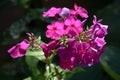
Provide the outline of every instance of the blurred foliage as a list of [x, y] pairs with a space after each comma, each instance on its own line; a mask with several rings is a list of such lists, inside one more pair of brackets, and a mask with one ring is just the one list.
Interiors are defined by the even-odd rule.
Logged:
[[[106, 38], [107, 42], [107, 44], [104, 52], [101, 58], [100, 63], [90, 67], [82, 69], [81, 68], [77, 68], [71, 72], [71, 71], [66, 73], [66, 80], [120, 80], [120, 59], [119, 61], [120, 55], [120, 36], [119, 38], [120, 30], [120, 22], [119, 24], [120, 18], [120, 4], [119, 6], [120, 1], [119, 0], [115, 0], [115, 1], [104, 7], [102, 9], [96, 10], [97, 12], [95, 13], [95, 11], [92, 13], [93, 9], [91, 11], [90, 16], [92, 16], [91, 13], [92, 14], [96, 14], [98, 17], [103, 19], [103, 23], [109, 25], [108, 32], [109, 30], [109, 32]], [[43, 41], [46, 42], [50, 40], [48, 39], [46, 39], [45, 36], [46, 25], [54, 20], [50, 19], [51, 18], [43, 18], [41, 14], [45, 11], [47, 10], [48, 6], [45, 6], [41, 3], [43, 2], [50, 1], [48, 0], [43, 0], [45, 1], [39, 0], [0, 0], [0, 8], [2, 9], [7, 6], [15, 6], [15, 5], [23, 7], [25, 10], [26, 8], [26, 13], [21, 16], [16, 20], [7, 28], [3, 30], [0, 31], [0, 47], [4, 46], [5, 45], [7, 49], [8, 47], [9, 46], [18, 42], [24, 38], [26, 37], [26, 32], [31, 32], [36, 33], [34, 34], [38, 36], [41, 35]], [[6, 64], [2, 64], [0, 68], [0, 80], [20, 80], [24, 79], [25, 80], [30, 80], [34, 78], [28, 76], [35, 76], [35, 74], [37, 74], [36, 70], [34, 70], [37, 64], [37, 68], [35, 69], [41, 70], [39, 66], [39, 65], [43, 65], [42, 69], [44, 70], [44, 63], [38, 62], [38, 59], [41, 59], [37, 56], [41, 54], [32, 55], [28, 54], [27, 61], [27, 65], [24, 57], [20, 59], [10, 60]], [[93, 2], [92, 0], [88, 0], [88, 2]], [[32, 67], [29, 67], [29, 70], [28, 68], [29, 64], [31, 66], [32, 64]], [[38, 77], [42, 80], [43, 80], [40, 76]], [[36, 51], [33, 53], [37, 53], [37, 49]], [[8, 59], [12, 59], [10, 58], [7, 56]], [[29, 71], [32, 70], [32, 73]], [[38, 76], [40, 74], [39, 72]]]
[[[42, 51], [43, 50], [37, 50], [39, 49], [33, 50], [32, 51], [33, 56], [32, 54], [31, 56], [31, 49], [27, 51], [29, 52], [26, 53], [26, 61], [28, 65], [28, 67], [32, 74], [31, 75], [32, 80], [39, 80], [39, 79], [43, 80], [45, 78], [44, 75], [44, 71], [45, 73], [44, 69], [40, 69], [38, 67], [39, 58], [41, 61], [41, 58], [44, 58], [44, 55]], [[39, 65], [41, 66], [41, 68], [46, 66], [44, 65]], [[38, 70], [43, 70], [41, 71]], [[42, 53], [40, 53], [41, 51]]]
[[112, 46], [108, 46], [110, 47], [106, 47], [105, 51], [101, 58], [101, 63], [105, 71], [115, 80], [120, 80], [120, 68], [119, 70], [120, 66], [119, 64], [120, 64], [119, 58], [120, 56], [120, 52], [119, 48]]

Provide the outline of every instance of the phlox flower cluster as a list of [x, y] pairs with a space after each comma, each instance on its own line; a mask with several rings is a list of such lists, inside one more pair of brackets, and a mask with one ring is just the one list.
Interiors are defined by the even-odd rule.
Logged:
[[[56, 54], [57, 56], [58, 54], [60, 63], [59, 62], [60, 67], [66, 70], [71, 70], [75, 68], [78, 64], [82, 67], [90, 66], [99, 62], [100, 55], [103, 53], [105, 44], [106, 44], [105, 39], [104, 39], [107, 34], [107, 30], [108, 26], [101, 23], [103, 21], [101, 20], [97, 20], [96, 16], [94, 14], [93, 24], [89, 27], [86, 30], [84, 26], [88, 17], [88, 13], [87, 10], [81, 7], [76, 4], [74, 4], [74, 9], [75, 10], [64, 7], [65, 8], [59, 8], [53, 7], [51, 8], [47, 11], [43, 13], [43, 16], [46, 17], [51, 17], [55, 19], [55, 22], [52, 23], [47, 26], [46, 37], [53, 39], [47, 44], [43, 43], [41, 44], [41, 48], [42, 48], [45, 54], [45, 57], [48, 58], [50, 57], [53, 51], [56, 51]], [[78, 17], [81, 17], [82, 19], [81, 21]]]
[[[107, 36], [107, 30], [108, 26], [102, 24], [102, 20], [97, 20], [97, 18], [94, 14], [93, 20], [93, 24], [89, 27], [85, 27], [86, 21], [88, 18], [88, 13], [86, 9], [77, 5], [78, 4], [74, 4], [74, 9], [70, 9], [65, 7], [63, 8], [59, 8], [53, 7], [51, 8], [47, 11], [43, 13], [43, 17], [51, 17], [55, 19], [56, 20], [52, 23], [47, 25], [46, 36], [47, 38], [51, 38], [51, 40], [48, 44], [42, 43], [37, 43], [35, 39], [36, 39], [34, 35], [29, 33], [26, 34], [29, 36], [29, 41], [27, 40], [26, 39], [9, 49], [8, 52], [9, 53], [11, 57], [16, 58], [24, 56], [29, 46], [31, 46], [35, 48], [42, 48], [44, 55], [46, 59], [50, 58], [54, 52], [58, 57], [59, 55], [59, 64], [62, 69], [68, 70], [72, 70], [78, 65], [82, 67], [85, 67], [90, 66], [99, 62], [100, 56], [103, 53], [105, 44], [106, 44], [105, 39], [106, 34]], [[81, 17], [80, 19], [77, 17]]]
[[[75, 4], [74, 6], [75, 10], [70, 9], [63, 7], [65, 8], [57, 8], [53, 7], [48, 10], [48, 11], [43, 13], [43, 16], [46, 17], [52, 17], [56, 19], [57, 20], [53, 23], [48, 25], [47, 28], [48, 30], [46, 32], [46, 36], [49, 38], [58, 40], [61, 36], [66, 35], [69, 37], [72, 37], [77, 36], [83, 31], [83, 27], [84, 23], [86, 20], [87, 17], [88, 19], [88, 13], [84, 8], [80, 7]], [[82, 17], [83, 18], [85, 19], [82, 21], [77, 18], [78, 15]]]

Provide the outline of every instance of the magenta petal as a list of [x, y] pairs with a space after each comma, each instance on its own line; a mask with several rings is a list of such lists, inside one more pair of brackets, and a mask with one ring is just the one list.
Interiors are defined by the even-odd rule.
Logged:
[[86, 9], [82, 7], [79, 7], [78, 10], [77, 10], [79, 15], [83, 18], [88, 18], [88, 13]]
[[15, 51], [9, 55], [13, 58], [16, 58], [24, 56], [26, 54], [21, 54], [19, 50], [19, 48], [18, 48], [16, 49], [15, 50]]
[[43, 13], [43, 17], [54, 17], [55, 15], [60, 13], [61, 12], [61, 8], [57, 8], [53, 7], [51, 8], [46, 12]]
[[48, 58], [50, 56], [47, 45], [44, 43], [43, 42], [40, 46], [42, 49], [46, 58]]
[[68, 47], [67, 48], [63, 46], [60, 46], [57, 52], [59, 57], [60, 57], [60, 67], [66, 70], [71, 70], [75, 68], [78, 62], [78, 59], [76, 57], [76, 41], [73, 39], [68, 39]]
[[74, 4], [74, 7], [77, 13], [78, 14], [83, 18], [88, 18], [88, 13], [86, 9], [82, 7], [78, 6], [76, 5], [78, 4]]
[[46, 37], [48, 38], [52, 37], [53, 32], [50, 31], [52, 30], [47, 30], [46, 33]]
[[51, 51], [55, 49], [57, 47], [57, 43], [54, 39], [53, 41], [49, 42], [47, 46], [45, 43], [42, 43], [40, 46], [42, 49], [46, 58], [47, 58], [51, 55]]
[[48, 30], [46, 31], [46, 35], [48, 38], [55, 39], [60, 39], [58, 38], [64, 34], [64, 24], [60, 22], [56, 22], [52, 24], [47, 26]]
[[12, 58], [16, 58], [21, 57], [25, 55], [26, 51], [30, 44], [29, 43], [26, 39], [24, 40], [20, 43], [19, 43], [8, 50], [8, 52]]
[[81, 33], [83, 29], [82, 28], [82, 22], [79, 20], [77, 20], [73, 18], [69, 18], [65, 20], [65, 25], [67, 26], [65, 30], [66, 34], [71, 37], [74, 36], [76, 36]]
[[27, 51], [19, 48], [17, 48], [13, 54], [10, 55], [14, 58], [23, 57], [25, 54], [26, 52]]
[[60, 57], [60, 67], [66, 70], [72, 70], [76, 67], [77, 61], [75, 57], [71, 57], [64, 59], [66, 58]]
[[94, 16], [93, 23], [94, 24], [98, 23], [97, 22], [97, 18], [94, 14], [93, 18]]
[[75, 15], [76, 13], [76, 11], [74, 10], [70, 10], [70, 14]]
[[47, 51], [47, 45], [44, 43], [43, 43], [39, 46], [45, 51]]
[[71, 20], [70, 19], [66, 19], [64, 23], [65, 25], [70, 26], [71, 24]]
[[20, 49], [22, 50], [26, 50], [30, 45], [28, 41], [26, 39], [22, 41], [19, 45], [20, 45]]
[[74, 7], [76, 11], [79, 7], [79, 5], [78, 7], [76, 3], [75, 2]]
[[57, 43], [54, 39], [53, 41], [49, 42], [48, 47], [49, 50], [53, 50], [57, 47]]
[[14, 46], [8, 50], [9, 55], [10, 54], [13, 53], [16, 49], [18, 47]]
[[104, 38], [98, 38], [98, 36], [95, 40], [95, 41], [97, 44], [97, 46], [102, 47], [107, 43], [105, 42]]
[[53, 26], [52, 25], [48, 25], [47, 28], [49, 29], [53, 29]]
[[14, 46], [8, 50], [8, 52], [12, 58], [18, 58], [16, 57], [20, 55], [18, 54], [16, 54], [18, 49], [17, 46]]

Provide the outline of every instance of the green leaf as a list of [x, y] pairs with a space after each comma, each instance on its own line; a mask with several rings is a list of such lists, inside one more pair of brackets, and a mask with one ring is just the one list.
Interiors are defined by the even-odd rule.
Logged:
[[32, 80], [31, 77], [28, 77], [23, 80]]
[[101, 63], [105, 71], [115, 80], [120, 80], [120, 59], [119, 61], [120, 56], [120, 52], [119, 48], [112, 46], [108, 46], [110, 47], [106, 47], [105, 50], [105, 51], [101, 58]]
[[26, 55], [27, 56], [29, 56], [34, 57], [41, 61], [46, 62], [46, 57], [45, 59], [44, 53], [41, 48], [37, 49], [32, 49], [31, 47], [27, 50]]
[[[45, 80], [44, 72], [45, 73], [44, 71], [46, 70], [41, 70], [46, 68], [39, 69], [38, 65], [40, 61], [43, 61], [44, 63], [45, 58], [43, 53], [41, 49], [34, 49], [30, 48], [27, 50], [26, 57], [26, 61], [29, 67], [30, 72], [31, 70], [32, 76], [31, 74], [32, 78], [31, 76], [32, 80]], [[41, 67], [45, 67], [45, 65], [43, 66], [42, 64]]]

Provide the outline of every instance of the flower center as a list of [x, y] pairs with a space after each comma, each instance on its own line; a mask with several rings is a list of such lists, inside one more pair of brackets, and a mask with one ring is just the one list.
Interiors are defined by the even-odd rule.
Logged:
[[55, 27], [53, 27], [53, 30], [57, 30], [57, 28]]
[[71, 26], [73, 29], [75, 27], [73, 23]]
[[84, 53], [86, 51], [82, 49], [78, 51], [80, 52], [78, 53]]
[[66, 60], [65, 63], [65, 64], [69, 65], [70, 63], [70, 62]]

